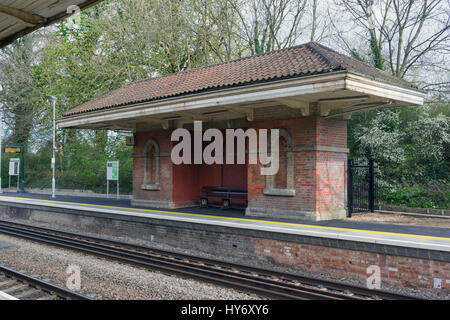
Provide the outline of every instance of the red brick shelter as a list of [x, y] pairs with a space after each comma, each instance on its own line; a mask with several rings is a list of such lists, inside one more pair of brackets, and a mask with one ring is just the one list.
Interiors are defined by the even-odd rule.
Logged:
[[[377, 108], [419, 105], [423, 104], [423, 93], [409, 83], [316, 43], [307, 44], [215, 65], [133, 83], [66, 112], [58, 122], [59, 128], [75, 128], [101, 130], [129, 129], [135, 136], [133, 178], [133, 204], [159, 208], [174, 208], [198, 205], [203, 186], [218, 186], [248, 189], [247, 215], [318, 220], [345, 218], [346, 211], [347, 121], [353, 113]], [[261, 176], [259, 164], [172, 164], [171, 151], [176, 142], [171, 142], [171, 133], [178, 128], [185, 128], [192, 131], [194, 121], [202, 121], [204, 130], [210, 128], [225, 129], [280, 129], [280, 169], [275, 176]], [[246, 153], [257, 152], [248, 148]]]

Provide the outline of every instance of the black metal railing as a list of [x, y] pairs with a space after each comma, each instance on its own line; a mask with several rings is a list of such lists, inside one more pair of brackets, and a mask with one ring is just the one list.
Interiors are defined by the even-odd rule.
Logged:
[[348, 216], [351, 217], [353, 213], [366, 212], [374, 212], [377, 199], [377, 193], [376, 172], [377, 168], [373, 160], [348, 160]]

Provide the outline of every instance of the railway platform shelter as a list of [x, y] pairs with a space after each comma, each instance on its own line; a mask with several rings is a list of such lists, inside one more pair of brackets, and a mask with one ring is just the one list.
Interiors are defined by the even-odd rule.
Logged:
[[[128, 130], [134, 132], [133, 205], [171, 209], [198, 205], [204, 186], [239, 188], [248, 190], [246, 215], [251, 216], [323, 220], [345, 218], [346, 209], [347, 122], [352, 113], [386, 107], [391, 108], [422, 104], [424, 94], [410, 83], [316, 43], [308, 43], [299, 46], [133, 83], [67, 111], [57, 122], [59, 127], [101, 130]], [[193, 131], [194, 121], [202, 121], [202, 129], [216, 128], [223, 131], [227, 129], [280, 129], [279, 171], [275, 176], [261, 176], [261, 164], [174, 164], [171, 160], [171, 151], [176, 143], [171, 141], [171, 133], [180, 127]], [[247, 154], [256, 151], [247, 147]]]

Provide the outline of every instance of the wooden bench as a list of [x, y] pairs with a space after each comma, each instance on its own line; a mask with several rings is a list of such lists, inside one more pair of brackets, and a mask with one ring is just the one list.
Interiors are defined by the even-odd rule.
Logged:
[[226, 209], [231, 207], [231, 200], [241, 201], [245, 201], [246, 206], [247, 204], [247, 199], [248, 193], [247, 189], [243, 188], [222, 187], [206, 186], [202, 186], [202, 192], [204, 195], [200, 199], [200, 207], [209, 207], [209, 199], [221, 199], [222, 203], [222, 208]]

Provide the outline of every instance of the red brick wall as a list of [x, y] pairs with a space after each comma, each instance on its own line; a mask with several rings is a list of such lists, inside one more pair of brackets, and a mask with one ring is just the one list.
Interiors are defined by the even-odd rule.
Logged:
[[[268, 259], [274, 264], [287, 266], [299, 270], [331, 274], [336, 277], [350, 278], [365, 284], [371, 273], [367, 274], [367, 268], [372, 265], [380, 267], [382, 288], [383, 284], [420, 290], [425, 289], [440, 293], [444, 296], [450, 294], [450, 282], [446, 282], [450, 277], [450, 263], [444, 262], [382, 254], [352, 250], [309, 245], [259, 238], [251, 238], [255, 248], [255, 254]], [[434, 278], [440, 278], [442, 282], [442, 289], [434, 289]]]
[[200, 197], [200, 191], [198, 187], [199, 183], [198, 167], [194, 165], [180, 164], [182, 165], [173, 165], [173, 179], [172, 183], [173, 187], [173, 201], [176, 206], [180, 206], [193, 205], [197, 202]]
[[[136, 138], [136, 145], [134, 148], [134, 154], [138, 156], [133, 159], [133, 196], [135, 200], [152, 200], [170, 203], [172, 200], [172, 164], [170, 156], [172, 143], [170, 137], [170, 132], [162, 130], [161, 131], [157, 131], [137, 133]], [[140, 187], [143, 185], [145, 162], [145, 158], [139, 155], [143, 155], [145, 151], [144, 149], [146, 144], [151, 138], [157, 141], [159, 145], [161, 157], [160, 158], [160, 185], [161, 189], [159, 191], [149, 190], [144, 190]]]
[[[171, 151], [174, 144], [170, 141], [171, 131], [151, 131], [153, 132], [137, 133], [137, 143], [134, 149], [134, 154], [139, 156], [134, 158], [133, 169], [134, 200], [149, 200], [166, 202], [168, 206], [179, 207], [193, 205], [197, 204], [200, 198], [202, 186], [219, 186], [240, 187], [245, 188], [247, 184], [247, 169], [246, 165], [173, 165], [170, 156]], [[149, 139], [153, 139], [157, 141], [160, 147], [160, 151], [163, 155], [160, 158], [160, 191], [146, 190], [142, 190], [141, 186], [144, 178], [145, 158], [138, 155], [143, 155], [146, 143]], [[236, 201], [236, 205], [242, 205], [243, 201]], [[217, 203], [221, 203], [220, 198], [218, 201]]]
[[287, 143], [284, 137], [280, 137], [279, 146], [279, 170], [277, 175], [276, 176], [276, 187], [282, 188], [286, 188], [287, 186], [287, 158], [285, 150], [286, 148], [286, 143]]
[[[316, 210], [320, 212], [337, 210], [345, 208], [346, 203], [345, 199], [346, 195], [346, 172], [347, 154], [343, 153], [317, 151], [316, 156]], [[343, 120], [327, 119], [317, 117], [316, 137], [317, 145], [341, 148], [347, 148], [347, 122]]]
[[347, 155], [342, 153], [322, 152], [316, 152], [316, 167], [315, 171], [316, 175], [316, 210], [320, 212], [323, 211], [332, 211], [340, 208], [344, 208], [346, 203], [345, 199], [346, 193], [346, 165]]
[[[288, 197], [269, 195], [264, 195], [265, 177], [260, 175], [260, 165], [237, 166], [207, 165], [192, 165], [172, 166], [170, 155], [173, 144], [170, 140], [171, 132], [162, 130], [137, 134], [137, 144], [134, 150], [135, 155], [143, 155], [146, 142], [153, 138], [159, 143], [161, 155], [160, 162], [160, 191], [142, 190], [141, 186], [143, 181], [145, 157], [134, 157], [133, 183], [134, 183], [134, 200], [149, 200], [166, 202], [172, 206], [182, 206], [197, 203], [201, 193], [201, 187], [207, 185], [217, 186], [228, 185], [231, 180], [234, 187], [248, 187], [249, 208], [260, 208], [314, 214], [322, 212], [332, 212], [345, 209], [345, 166], [347, 157], [345, 153], [311, 150], [298, 150], [293, 152], [294, 164], [294, 188], [296, 193], [295, 197]], [[347, 142], [346, 120], [328, 120], [318, 117], [301, 118], [250, 122], [251, 126], [256, 129], [285, 129], [291, 134], [293, 146], [323, 146], [339, 148], [346, 148]], [[281, 187], [287, 185], [286, 162], [286, 156], [281, 143], [281, 152], [280, 171], [276, 180], [276, 186]]]
[[327, 146], [331, 146], [345, 148], [347, 147], [347, 121], [343, 120], [330, 119], [326, 119], [319, 117], [315, 119], [316, 121], [316, 144], [321, 145]]
[[[294, 154], [294, 188], [296, 192], [296, 197], [287, 197], [271, 195], [264, 195], [265, 177], [260, 175], [260, 165], [249, 165], [248, 172], [249, 208], [257, 210], [261, 208], [276, 210], [288, 210], [298, 212], [300, 218], [302, 213], [333, 212], [345, 210], [345, 169], [347, 154], [327, 151], [307, 150], [296, 150]], [[293, 146], [322, 146], [340, 148], [347, 148], [347, 125], [345, 120], [327, 120], [319, 117], [295, 118], [293, 119], [260, 121], [249, 123], [256, 129], [266, 128], [271, 129], [283, 128], [291, 133], [293, 141]], [[277, 177], [277, 186], [284, 182]], [[283, 166], [280, 173], [285, 175]], [[284, 159], [279, 163], [284, 165]]]

